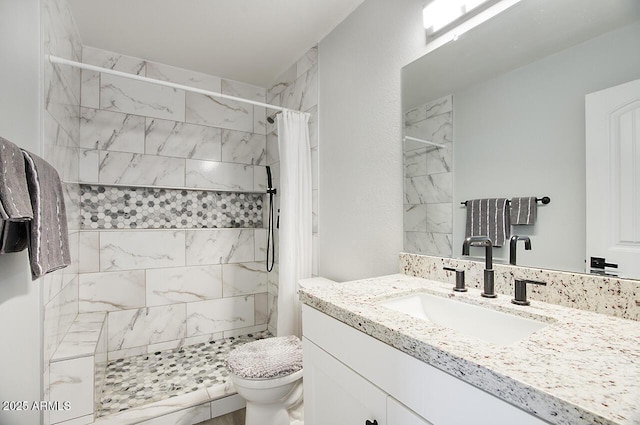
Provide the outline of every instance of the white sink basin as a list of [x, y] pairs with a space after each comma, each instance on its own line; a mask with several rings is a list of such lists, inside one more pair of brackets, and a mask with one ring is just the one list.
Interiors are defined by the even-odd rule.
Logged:
[[530, 335], [534, 332], [547, 326], [548, 324], [534, 320], [473, 305], [463, 302], [429, 294], [420, 293], [380, 302], [379, 305], [420, 319], [429, 321], [437, 325], [452, 329], [464, 334], [475, 337], [491, 343], [502, 345], [510, 345]]

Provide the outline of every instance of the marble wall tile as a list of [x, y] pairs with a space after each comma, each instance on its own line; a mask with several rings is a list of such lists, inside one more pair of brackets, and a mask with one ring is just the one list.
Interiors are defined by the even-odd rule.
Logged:
[[186, 94], [186, 121], [190, 123], [199, 124], [222, 128], [249, 132], [253, 131], [253, 109], [252, 105], [224, 99], [211, 97], [195, 93], [187, 93]]
[[185, 186], [185, 160], [181, 159], [138, 154], [115, 152], [110, 152], [100, 151], [99, 174], [99, 183], [106, 184], [124, 184], [181, 187]]
[[[74, 24], [72, 16], [68, 5], [66, 1], [54, 0], [47, 0], [42, 2], [42, 39], [43, 45], [47, 53], [75, 61], [81, 61], [81, 45], [79, 33]], [[66, 67], [63, 71], [66, 80], [72, 85], [76, 99], [79, 99], [80, 89], [79, 83], [80, 73], [79, 69], [70, 67]]]
[[266, 138], [264, 135], [252, 133], [229, 130], [222, 130], [222, 161], [227, 162], [256, 165], [264, 165], [266, 157]]
[[223, 332], [224, 339], [228, 338], [248, 335], [249, 334], [255, 334], [267, 330], [267, 324], [261, 324], [257, 325], [251, 326], [229, 330]]
[[50, 302], [44, 305], [43, 325], [44, 323], [43, 338], [44, 362], [47, 364], [72, 323], [78, 312], [78, 279], [75, 275]]
[[[447, 233], [452, 233], [452, 221], [451, 219], [453, 212], [451, 203], [443, 203], [441, 204], [430, 204], [426, 205], [426, 231], [430, 232]], [[406, 231], [408, 230], [405, 226]]]
[[100, 270], [99, 241], [99, 232], [81, 231], [79, 234], [79, 273], [86, 273], [97, 272]]
[[255, 321], [256, 325], [264, 325], [268, 323], [268, 293], [264, 293], [254, 294], [255, 312]]
[[433, 175], [413, 177], [405, 179], [405, 204], [444, 203], [452, 201], [452, 173], [442, 173]]
[[266, 89], [256, 86], [231, 80], [223, 79], [221, 87], [222, 94], [233, 96], [264, 103], [266, 99]]
[[266, 120], [267, 113], [271, 114], [272, 112], [271, 110], [267, 110], [263, 107], [254, 105], [253, 110], [254, 108], [254, 123], [253, 132], [258, 134], [267, 135], [267, 126], [268, 124]]
[[310, 148], [318, 148], [319, 144], [318, 133], [319, 124], [318, 117], [318, 108], [317, 103], [307, 111], [310, 115], [308, 124], [309, 128], [309, 132]]
[[82, 59], [83, 63], [127, 73], [145, 76], [146, 62], [142, 59], [113, 52], [85, 45], [82, 50]]
[[[253, 190], [257, 192], [266, 192], [268, 182], [267, 178], [266, 167], [260, 166], [254, 166], [253, 186]], [[279, 181], [273, 180], [274, 187], [278, 186]], [[273, 177], [273, 168], [272, 170], [272, 179]]]
[[433, 255], [448, 256], [452, 256], [452, 235], [444, 233], [414, 232], [404, 231], [404, 251]]
[[297, 74], [296, 77], [300, 77], [305, 73], [318, 64], [318, 46], [316, 45], [307, 51], [296, 63], [296, 70]]
[[268, 293], [268, 321], [267, 323], [269, 332], [273, 334], [273, 335], [277, 335], [277, 322], [278, 312], [277, 310], [278, 296], [270, 293]]
[[414, 108], [404, 112], [403, 117], [403, 123], [405, 127], [426, 119], [426, 109], [424, 105]]
[[222, 80], [218, 77], [168, 65], [146, 61], [146, 75], [147, 77], [201, 89], [219, 93], [221, 90], [221, 84]]
[[185, 92], [180, 90], [145, 82], [138, 81], [107, 74], [102, 74], [100, 80], [100, 109], [171, 120], [184, 121], [185, 117]]
[[404, 220], [403, 227], [404, 231], [423, 232], [427, 231], [427, 204], [410, 205], [404, 204]]
[[110, 351], [180, 339], [186, 337], [186, 304], [172, 304], [174, 305], [152, 307], [130, 310], [110, 312], [108, 316], [108, 346]]
[[218, 265], [172, 268], [155, 269], [146, 271], [146, 298], [147, 306], [163, 305], [184, 302], [193, 302], [221, 298], [223, 293], [222, 288], [222, 268]]
[[186, 160], [186, 186], [194, 188], [202, 188], [222, 190], [253, 191], [254, 181], [253, 167], [249, 165], [237, 164], [220, 162], [193, 160]]
[[[255, 261], [265, 261], [267, 252], [267, 229], [255, 229], [254, 237], [255, 239]], [[270, 259], [272, 256], [270, 254]]]
[[[146, 62], [144, 60], [88, 46], [83, 46], [82, 53], [82, 61], [85, 63], [109, 69], [137, 75], [145, 75]], [[101, 74], [97, 72], [82, 70], [82, 85], [81, 102], [82, 106], [93, 108], [100, 108], [100, 82]]]
[[274, 131], [269, 133], [268, 133], [266, 141], [266, 158], [265, 165], [272, 165], [279, 162], [278, 134]]
[[159, 351], [170, 349], [174, 349], [192, 345], [211, 342], [220, 340], [224, 338], [223, 332], [215, 332], [217, 333], [206, 334], [190, 337], [183, 338], [179, 340], [174, 340], [162, 343], [153, 344], [147, 345], [147, 353], [153, 353]]
[[78, 148], [71, 146], [60, 146], [45, 144], [43, 147], [43, 158], [55, 168], [63, 182], [77, 182], [79, 177], [79, 157]]
[[430, 141], [441, 144], [450, 143], [452, 142], [452, 132], [453, 128], [452, 121], [452, 113], [448, 113], [439, 115], [405, 126], [405, 135]]
[[223, 289], [223, 296], [226, 297], [267, 292], [267, 274], [265, 264], [261, 262], [252, 262], [248, 263], [228, 264], [222, 265]]
[[427, 147], [423, 147], [408, 151], [404, 151], [404, 165], [405, 177], [411, 177], [422, 176], [427, 175]]
[[253, 295], [227, 298], [191, 303], [187, 304], [187, 336], [194, 336], [229, 330], [255, 325], [255, 312], [254, 299]]
[[146, 125], [145, 152], [150, 155], [154, 155], [195, 159], [218, 161], [222, 160], [221, 135], [221, 130], [217, 128], [159, 119], [147, 118]]
[[297, 63], [295, 63], [281, 74], [276, 80], [269, 88], [267, 92], [267, 103], [275, 104], [272, 102], [276, 96], [277, 96], [290, 86], [294, 84], [295, 81], [298, 76], [297, 71]]
[[97, 183], [99, 179], [99, 166], [100, 156], [99, 151], [95, 150], [79, 149], [78, 155], [79, 157], [79, 166], [78, 177], [80, 182]]
[[100, 106], [100, 73], [87, 70], [81, 70], [81, 95], [80, 104], [84, 107], [98, 109]]
[[212, 230], [196, 230], [186, 231], [187, 235], [186, 244], [186, 259], [188, 265], [223, 264], [229, 263], [250, 262], [254, 261], [254, 231], [251, 229], [214, 229]]
[[100, 271], [113, 271], [185, 266], [185, 231], [155, 230], [153, 231], [119, 231], [101, 232], [100, 237]]
[[427, 173], [430, 174], [446, 173], [451, 171], [453, 167], [452, 143], [447, 143], [444, 148], [427, 149], [426, 160], [426, 165]]
[[81, 274], [79, 277], [80, 281], [79, 292], [79, 309], [80, 313], [91, 312], [124, 310], [145, 307], [145, 272], [142, 270], [132, 270], [134, 271], [93, 273]]
[[191, 425], [198, 424], [211, 418], [210, 403], [204, 403], [197, 406], [191, 407], [172, 413], [142, 422], [139, 422], [140, 425]]
[[45, 60], [44, 69], [44, 106], [46, 111], [58, 122], [71, 138], [76, 142], [79, 138], [79, 126], [78, 122], [79, 112], [79, 103], [75, 97], [69, 84], [65, 79], [60, 65], [52, 64]]
[[84, 148], [123, 152], [144, 153], [145, 121], [143, 117], [120, 113], [87, 108], [81, 108], [80, 131], [80, 146]]
[[282, 106], [295, 110], [306, 111], [318, 104], [318, 97], [317, 66], [314, 66], [297, 78], [294, 84], [283, 91], [281, 95], [282, 97]]
[[88, 356], [59, 362], [55, 362], [50, 365], [50, 399], [53, 401], [68, 401], [72, 409], [66, 410], [62, 409], [56, 410], [52, 410], [50, 414], [50, 419], [52, 423], [56, 423], [87, 415], [92, 414], [94, 405], [93, 397], [94, 391], [94, 362], [93, 357]]

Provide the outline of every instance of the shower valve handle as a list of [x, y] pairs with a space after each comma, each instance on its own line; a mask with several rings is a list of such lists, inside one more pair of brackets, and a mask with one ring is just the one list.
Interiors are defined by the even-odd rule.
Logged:
[[374, 420], [373, 422], [369, 420], [366, 420], [365, 425], [378, 425], [378, 424], [377, 420]]

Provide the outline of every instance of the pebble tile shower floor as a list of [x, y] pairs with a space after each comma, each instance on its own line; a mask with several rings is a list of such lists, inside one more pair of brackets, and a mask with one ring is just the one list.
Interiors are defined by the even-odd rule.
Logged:
[[99, 405], [98, 417], [104, 416], [220, 384], [224, 384], [230, 377], [224, 361], [230, 350], [245, 343], [272, 336], [267, 330], [242, 336], [234, 337], [168, 350], [115, 360], [108, 363], [103, 390]]

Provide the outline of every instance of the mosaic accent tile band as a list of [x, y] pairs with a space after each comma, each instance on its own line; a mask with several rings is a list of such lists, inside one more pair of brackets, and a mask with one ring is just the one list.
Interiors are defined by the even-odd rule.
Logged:
[[202, 389], [224, 384], [230, 379], [225, 360], [229, 352], [237, 346], [260, 339], [272, 337], [268, 330], [256, 333], [188, 346], [172, 350], [161, 351], [108, 362], [106, 377], [97, 415], [99, 417], [119, 412]]
[[243, 193], [153, 188], [137, 188], [115, 187], [100, 185], [81, 185], [81, 197], [80, 202], [82, 214], [81, 229], [182, 229], [205, 228], [261, 228], [263, 224], [263, 195], [255, 193]]

